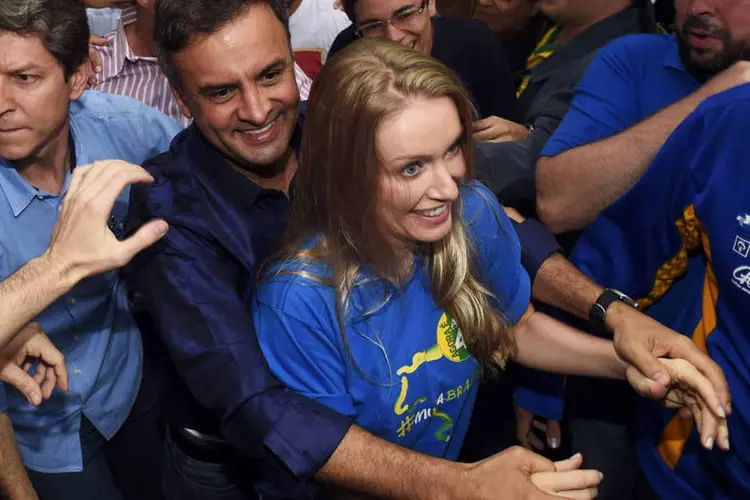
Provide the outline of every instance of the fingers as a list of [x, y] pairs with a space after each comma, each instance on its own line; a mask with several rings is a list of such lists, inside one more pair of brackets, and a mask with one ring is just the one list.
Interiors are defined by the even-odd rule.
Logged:
[[[685, 342], [683, 341], [681, 346], [675, 348], [674, 352], [670, 353], [672, 358], [679, 358], [683, 359], [694, 366], [698, 372], [708, 379], [716, 394], [716, 398], [725, 415], [731, 415], [731, 397], [727, 381], [720, 367], [708, 356], [699, 350], [695, 344], [691, 341]], [[717, 410], [716, 415], [721, 416]]]
[[702, 405], [701, 413], [702, 415], [701, 441], [704, 447], [709, 450], [713, 449], [718, 434], [719, 420], [711, 411], [711, 410]]
[[547, 439], [547, 443], [550, 448], [555, 449], [559, 448], [561, 444], [561, 430], [560, 423], [556, 421], [550, 420], [547, 424], [547, 430], [546, 435]]
[[90, 35], [90, 41], [89, 39], [90, 44], [98, 46], [104, 46], [108, 44], [109, 43], [107, 38], [93, 34]]
[[44, 400], [48, 400], [51, 396], [57, 384], [57, 378], [55, 370], [50, 367], [46, 367], [44, 380], [41, 385], [42, 395]]
[[566, 472], [576, 470], [580, 468], [583, 462], [582, 454], [578, 453], [565, 460], [561, 461], [555, 462], [555, 470], [558, 472]]
[[14, 387], [25, 396], [30, 404], [37, 406], [42, 403], [42, 392], [40, 387], [29, 374], [17, 366], [9, 363], [4, 367], [0, 376], [0, 380]]
[[521, 457], [525, 462], [527, 472], [530, 474], [549, 472], [555, 472], [555, 464], [551, 461], [542, 456], [527, 450], [519, 448], [522, 453]]
[[[641, 376], [664, 388], [663, 394], [665, 393], [671, 382], [668, 370], [664, 366], [660, 361], [650, 350], [647, 342], [636, 342], [623, 340], [616, 343], [616, 348], [620, 356], [628, 363], [634, 367]], [[649, 385], [648, 389], [642, 392], [636, 388], [640, 394], [646, 396], [651, 393], [651, 388]]]
[[713, 384], [704, 376], [689, 361], [680, 359], [678, 360], [662, 359], [663, 364], [670, 370], [672, 378], [681, 384], [685, 385], [698, 394], [703, 401], [709, 407], [716, 417], [724, 419], [727, 415], [724, 409], [724, 405], [720, 401]]
[[719, 420], [719, 422], [717, 442], [720, 448], [724, 451], [729, 451], [730, 447], [729, 434], [728, 423], [726, 419]]
[[530, 450], [531, 446], [529, 440], [531, 425], [533, 418], [533, 414], [517, 406], [516, 409], [516, 436], [519, 443], [525, 448]]
[[539, 488], [545, 491], [555, 494], [561, 492], [580, 491], [587, 490], [591, 488], [597, 488], [603, 478], [603, 474], [595, 470], [575, 470], [573, 471], [559, 472], [537, 473], [531, 476], [532, 482]]
[[594, 487], [583, 490], [571, 491], [566, 491], [557, 493], [556, 496], [568, 499], [575, 500], [586, 500], [593, 499], [597, 498], [598, 494], [598, 488]]
[[149, 222], [143, 226], [132, 236], [121, 242], [120, 248], [121, 252], [117, 258], [119, 265], [124, 265], [130, 261], [138, 253], [144, 249], [154, 244], [166, 234], [169, 228], [168, 224], [164, 220], [158, 219]]
[[532, 449], [540, 452], [545, 450], [545, 446], [544, 442], [537, 437], [533, 432], [529, 432], [528, 437], [528, 442], [531, 446]]
[[626, 378], [633, 389], [641, 396], [654, 399], [661, 399], [665, 397], [667, 393], [668, 387], [654, 381], [633, 366], [629, 366], [626, 370]]
[[477, 134], [476, 133], [481, 131], [487, 129], [492, 126], [493, 122], [494, 122], [493, 117], [489, 117], [482, 119], [478, 120], [473, 123], [473, 133]]

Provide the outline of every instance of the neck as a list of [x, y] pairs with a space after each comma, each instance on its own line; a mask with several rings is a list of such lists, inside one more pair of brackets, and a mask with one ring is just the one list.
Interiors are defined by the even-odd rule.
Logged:
[[62, 191], [67, 171], [71, 168], [70, 161], [70, 147], [69, 138], [70, 130], [68, 121], [66, 121], [62, 128], [55, 137], [38, 151], [26, 158], [13, 163], [21, 177], [38, 190], [60, 195]]
[[125, 26], [125, 32], [128, 43], [132, 51], [136, 56], [143, 57], [156, 57], [156, 51], [153, 38], [154, 22], [154, 17], [152, 12], [140, 6], [137, 7], [137, 18], [135, 22]]
[[272, 168], [277, 173], [271, 177], [264, 177], [248, 170], [235, 167], [235, 169], [264, 189], [273, 189], [283, 192], [288, 198], [290, 190], [291, 183], [297, 171], [298, 165], [297, 157], [293, 150], [289, 148], [286, 153], [282, 156]]
[[597, 9], [584, 18], [573, 20], [572, 22], [563, 24], [557, 38], [558, 43], [566, 43], [575, 38], [595, 24], [605, 19], [615, 15], [625, 10], [630, 3], [614, 2]]

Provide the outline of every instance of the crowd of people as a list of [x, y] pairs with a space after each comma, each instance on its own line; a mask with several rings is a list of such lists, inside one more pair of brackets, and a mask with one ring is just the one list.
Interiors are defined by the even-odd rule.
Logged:
[[750, 97], [750, 0], [2, 0], [0, 12], [0, 496], [14, 500], [146, 500], [327, 498], [474, 499], [750, 499], [750, 334], [740, 316], [750, 294], [750, 187], [744, 179]]

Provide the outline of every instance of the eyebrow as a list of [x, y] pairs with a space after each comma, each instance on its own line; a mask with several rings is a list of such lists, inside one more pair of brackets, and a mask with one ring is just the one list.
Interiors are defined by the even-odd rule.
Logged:
[[[210, 84], [199, 87], [198, 93], [202, 95], [208, 95], [216, 91], [226, 89], [234, 89], [239, 87], [240, 83], [237, 81], [229, 82]], [[288, 61], [285, 59], [280, 57], [266, 66], [256, 76], [261, 77], [271, 72], [285, 69], [288, 65]]]
[[[388, 163], [401, 163], [405, 161], [431, 160], [433, 158], [428, 155], [408, 155], [391, 158]], [[463, 134], [461, 131], [457, 136], [450, 144], [450, 147], [457, 143], [461, 141]]]
[[19, 74], [31, 71], [38, 71], [42, 69], [41, 67], [33, 63], [27, 63], [16, 67], [12, 67], [7, 73], [15, 74]]
[[[395, 16], [411, 8], [413, 8], [416, 6], [409, 4], [411, 5], [406, 5], [399, 8], [395, 10], [391, 13], [391, 17]], [[383, 20], [379, 19], [371, 18], [362, 21], [357, 24], [366, 24], [378, 22], [383, 22]]]

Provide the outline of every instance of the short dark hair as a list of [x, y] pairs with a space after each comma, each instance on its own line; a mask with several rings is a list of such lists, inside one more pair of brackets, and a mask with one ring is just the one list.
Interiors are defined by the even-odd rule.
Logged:
[[160, 65], [171, 84], [179, 89], [181, 86], [180, 77], [174, 64], [173, 55], [185, 49], [195, 37], [215, 33], [245, 13], [250, 6], [258, 4], [269, 6], [286, 30], [288, 39], [290, 39], [288, 18], [286, 8], [287, 0], [157, 0], [154, 38]]
[[7, 32], [38, 37], [46, 48], [62, 65], [66, 79], [79, 68], [88, 56], [89, 46], [89, 28], [85, 8], [81, 0], [0, 0], [0, 32]]

